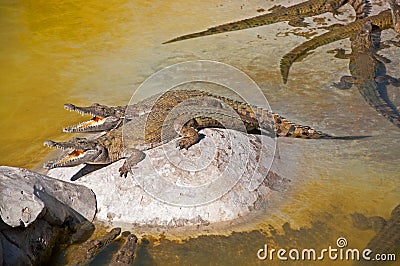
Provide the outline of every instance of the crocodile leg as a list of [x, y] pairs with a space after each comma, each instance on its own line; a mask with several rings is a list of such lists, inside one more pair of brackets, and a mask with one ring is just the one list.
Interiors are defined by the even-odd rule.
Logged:
[[193, 145], [199, 141], [199, 134], [197, 130], [195, 128], [187, 126], [183, 126], [181, 130], [180, 131], [180, 135], [182, 138], [177, 142], [177, 146], [181, 147], [179, 148], [181, 149], [185, 148], [186, 150]]
[[396, 87], [400, 87], [400, 80], [399, 78], [395, 78], [389, 75], [383, 75], [375, 77], [375, 81], [379, 83], [386, 84], [390, 84]]
[[334, 83], [333, 86], [339, 89], [343, 90], [350, 89], [355, 82], [356, 82], [356, 78], [352, 76], [342, 76], [339, 83]]
[[293, 27], [305, 27], [309, 26], [309, 23], [304, 22], [304, 18], [302, 17], [294, 17], [294, 18], [288, 21], [288, 24]]
[[130, 155], [125, 161], [122, 167], [120, 167], [119, 171], [121, 178], [122, 176], [127, 177], [128, 172], [130, 172], [132, 166], [134, 166], [145, 158], [145, 153], [142, 151], [138, 149], [130, 149], [129, 151]]

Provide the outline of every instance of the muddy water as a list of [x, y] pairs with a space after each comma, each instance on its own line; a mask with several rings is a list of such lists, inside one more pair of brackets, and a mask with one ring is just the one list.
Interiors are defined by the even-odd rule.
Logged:
[[[325, 248], [330, 245], [334, 247], [338, 236], [346, 237], [351, 248], [363, 248], [374, 233], [370, 231], [361, 231], [353, 227], [349, 215], [356, 211], [370, 215], [390, 216], [390, 210], [400, 202], [400, 131], [368, 106], [356, 90], [339, 91], [330, 85], [348, 72], [348, 61], [336, 59], [327, 51], [340, 47], [349, 48], [349, 41], [345, 40], [325, 46], [292, 67], [287, 86], [281, 83], [278, 66], [280, 58], [291, 48], [305, 40], [284, 23], [254, 29], [164, 45], [160, 43], [183, 34], [201, 30], [210, 26], [255, 15], [260, 7], [266, 9], [276, 4], [288, 5], [286, 1], [184, 1], [119, 1], [113, 4], [96, 1], [1, 1], [0, 6], [0, 72], [2, 76], [0, 86], [0, 119], [0, 164], [31, 168], [42, 162], [50, 150], [41, 145], [44, 139], [64, 140], [70, 136], [61, 132], [61, 127], [81, 121], [81, 116], [64, 111], [62, 105], [67, 102], [83, 105], [99, 102], [111, 105], [119, 105], [128, 103], [134, 89], [151, 74], [171, 64], [193, 59], [212, 59], [232, 65], [244, 71], [260, 85], [273, 110], [297, 122], [310, 125], [329, 133], [339, 135], [368, 135], [372, 137], [351, 141], [308, 141], [279, 139], [279, 157], [276, 161], [282, 175], [292, 180], [291, 190], [278, 195], [274, 207], [250, 219], [243, 218], [236, 227], [226, 226], [223, 231], [227, 236], [204, 236], [181, 242], [153, 238], [143, 239], [137, 258], [141, 264], [173, 265], [179, 263], [184, 265], [233, 264], [266, 264], [271, 262], [257, 260], [256, 253], [266, 242], [276, 247]], [[387, 65], [388, 73], [397, 75], [400, 53], [399, 48], [390, 48], [381, 52], [394, 61]], [[389, 86], [389, 98], [400, 107], [400, 92]], [[312, 30], [303, 35], [323, 31], [315, 29], [318, 25], [310, 20]], [[396, 35], [390, 30], [384, 33], [384, 38], [392, 38]], [[326, 20], [336, 21], [331, 16], [325, 15]], [[231, 228], [239, 232], [230, 235]]]

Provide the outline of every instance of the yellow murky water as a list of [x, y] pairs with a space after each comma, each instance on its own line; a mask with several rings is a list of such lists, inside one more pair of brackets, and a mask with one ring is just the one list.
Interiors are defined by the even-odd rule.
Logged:
[[[280, 57], [305, 39], [277, 35], [289, 28], [285, 23], [255, 29], [166, 45], [160, 43], [182, 34], [201, 30], [210, 26], [255, 15], [260, 7], [267, 9], [278, 2], [287, 5], [286, 1], [187, 1], [75, 1], [0, 1], [0, 126], [0, 164], [31, 168], [42, 162], [50, 150], [41, 145], [45, 139], [64, 140], [71, 136], [61, 132], [62, 127], [81, 121], [81, 116], [64, 111], [62, 104], [70, 102], [83, 106], [96, 102], [112, 105], [122, 105], [128, 102], [134, 89], [145, 79], [156, 71], [174, 63], [196, 59], [211, 59], [230, 64], [244, 71], [259, 84], [268, 98], [273, 110], [297, 122], [310, 125], [336, 135], [372, 135], [371, 138], [354, 141], [319, 141], [279, 140], [281, 159], [277, 161], [286, 177], [292, 180], [293, 189], [282, 196], [278, 210], [267, 210], [255, 221], [249, 221], [248, 232], [236, 233], [230, 236], [206, 236], [179, 243], [163, 240], [143, 241], [138, 253], [139, 264], [182, 265], [236, 264], [263, 265], [271, 262], [257, 260], [256, 251], [268, 242], [283, 247], [324, 247], [335, 244], [336, 239], [341, 236], [346, 237], [351, 247], [364, 247], [374, 234], [372, 231], [361, 231], [353, 227], [349, 215], [356, 211], [370, 215], [389, 217], [391, 209], [400, 203], [400, 131], [366, 105], [357, 90], [339, 91], [329, 86], [347, 72], [347, 62], [335, 59], [325, 51], [318, 50], [310, 57], [294, 65], [291, 73], [293, 80], [286, 86], [282, 85], [278, 69]], [[326, 46], [326, 50], [348, 45], [347, 40]], [[398, 48], [387, 55], [392, 59], [400, 56]], [[293, 231], [284, 232], [282, 225], [288, 221]], [[399, 104], [399, 93], [393, 91], [392, 97]], [[396, 62], [388, 65], [388, 73], [396, 68]]]

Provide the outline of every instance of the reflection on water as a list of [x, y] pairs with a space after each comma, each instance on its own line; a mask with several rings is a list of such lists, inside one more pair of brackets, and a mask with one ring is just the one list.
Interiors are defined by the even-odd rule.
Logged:
[[[159, 241], [150, 237], [148, 242], [143, 240], [138, 252], [138, 264], [172, 265], [177, 263], [208, 265], [210, 260], [220, 265], [243, 264], [267, 264], [256, 260], [256, 251], [266, 243], [277, 246], [322, 247], [333, 245], [339, 236], [345, 236], [352, 247], [364, 247], [374, 233], [370, 231], [361, 231], [352, 227], [350, 214], [354, 212], [389, 217], [390, 210], [400, 202], [400, 131], [368, 106], [356, 90], [340, 91], [330, 86], [348, 72], [348, 62], [334, 58], [325, 52], [340, 47], [349, 48], [348, 40], [329, 44], [293, 67], [292, 80], [287, 86], [282, 86], [278, 68], [280, 57], [305, 39], [291, 36], [276, 37], [277, 33], [289, 29], [285, 23], [166, 45], [160, 43], [182, 34], [201, 30], [213, 25], [255, 15], [261, 6], [265, 9], [285, 1], [266, 2], [262, 1], [205, 1], [119, 1], [115, 3], [76, 0], [72, 1], [1, 1], [0, 6], [0, 72], [2, 76], [0, 86], [0, 113], [1, 119], [0, 164], [31, 168], [42, 162], [49, 151], [41, 145], [45, 139], [64, 140], [71, 136], [61, 133], [61, 128], [81, 120], [80, 116], [64, 111], [62, 105], [68, 101], [83, 106], [95, 102], [113, 105], [127, 104], [134, 89], [152, 73], [174, 63], [196, 59], [211, 59], [230, 64], [244, 71], [260, 85], [266, 95], [273, 110], [298, 123], [307, 124], [331, 134], [342, 135], [371, 135], [370, 138], [353, 141], [309, 141], [280, 139], [278, 143], [280, 155], [276, 162], [283, 176], [292, 180], [292, 189], [280, 197], [279, 204], [263, 213], [243, 227], [250, 232], [238, 232], [228, 236], [203, 236], [180, 243], [163, 239]], [[388, 86], [389, 98], [399, 107], [399, 91]], [[399, 49], [393, 47], [382, 52], [391, 59], [400, 58]], [[386, 66], [389, 74], [395, 76], [397, 60]], [[282, 227], [287, 221], [291, 227]]]

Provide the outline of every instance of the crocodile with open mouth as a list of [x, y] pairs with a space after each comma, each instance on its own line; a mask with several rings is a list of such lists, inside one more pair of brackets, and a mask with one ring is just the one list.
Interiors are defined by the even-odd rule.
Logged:
[[288, 53], [284, 55], [280, 61], [280, 69], [282, 78], [284, 83], [287, 84], [290, 69], [293, 63], [300, 59], [305, 57], [311, 51], [321, 46], [343, 39], [351, 37], [356, 35], [367, 21], [371, 21], [372, 25], [378, 26], [380, 30], [384, 30], [393, 27], [393, 23], [391, 10], [383, 11], [376, 15], [361, 19], [355, 21], [345, 25], [336, 25], [332, 26], [330, 31], [315, 37], [294, 48]]
[[178, 37], [165, 42], [163, 43], [169, 43], [200, 37], [222, 33], [241, 30], [256, 27], [267, 25], [279, 22], [288, 21], [290, 26], [306, 26], [307, 24], [303, 22], [303, 18], [317, 15], [329, 12], [336, 14], [339, 12], [336, 10], [348, 2], [355, 8], [357, 18], [361, 18], [366, 16], [370, 9], [370, 3], [367, 1], [354, 0], [350, 1], [344, 0], [310, 0], [298, 4], [287, 7], [280, 6], [273, 9], [271, 13], [261, 15], [250, 18], [221, 25], [207, 29], [207, 30]]
[[351, 42], [352, 52], [348, 55], [344, 54], [343, 50], [339, 50], [338, 57], [350, 59], [349, 68], [351, 76], [343, 76], [340, 81], [341, 82], [333, 85], [336, 87], [342, 89], [349, 89], [354, 84], [368, 104], [398, 127], [400, 127], [400, 112], [384, 96], [386, 93], [385, 83], [391, 83], [396, 86], [400, 86], [400, 80], [389, 76], [385, 74], [385, 65], [378, 59], [382, 58], [376, 53], [372, 39], [372, 25], [370, 21], [366, 21], [364, 25]]
[[[75, 125], [69, 126], [63, 129], [64, 132], [72, 133], [75, 132], [87, 132], [108, 131], [121, 125], [125, 117], [125, 113], [127, 106], [119, 106], [111, 107], [95, 103], [87, 107], [81, 107], [71, 104], [65, 104], [64, 107], [66, 110], [75, 111], [83, 115], [88, 114], [94, 116], [89, 120]], [[230, 104], [234, 109], [237, 103], [230, 99], [199, 90], [170, 90], [163, 93], [156, 94], [129, 106], [129, 110], [130, 116], [138, 116], [146, 114], [150, 112], [165, 109], [170, 109], [187, 100], [196, 97], [212, 97], [220, 100], [227, 104]]]
[[[44, 145], [64, 149], [74, 149], [65, 157], [53, 162], [48, 162], [44, 167], [49, 168], [78, 165], [83, 163], [90, 164], [108, 164], [123, 158], [128, 158], [120, 169], [120, 174], [126, 176], [132, 166], [144, 159], [143, 151], [163, 144], [182, 136], [178, 143], [181, 148], [188, 148], [199, 140], [198, 129], [209, 127], [224, 127], [245, 132], [256, 131], [272, 136], [303, 138], [337, 138], [346, 139], [346, 137], [334, 137], [318, 131], [308, 126], [304, 126], [293, 123], [279, 115], [258, 107], [253, 107], [245, 103], [224, 98], [227, 102], [211, 97], [202, 97], [200, 101], [195, 97], [185, 104], [176, 106], [172, 109], [161, 109], [152, 111], [146, 114], [131, 117], [123, 126], [112, 129], [104, 135], [92, 140], [81, 138], [75, 138], [66, 142], [45, 141]], [[198, 108], [200, 105], [208, 108]]]

